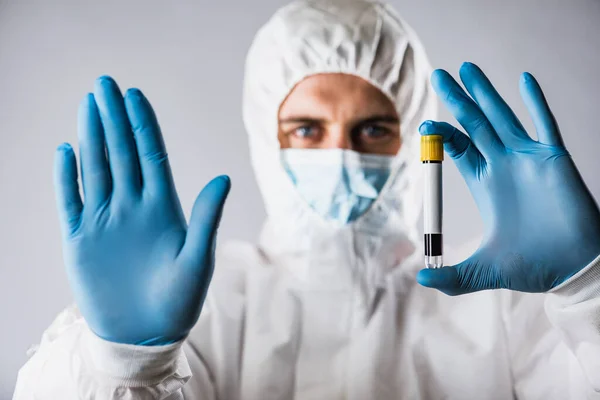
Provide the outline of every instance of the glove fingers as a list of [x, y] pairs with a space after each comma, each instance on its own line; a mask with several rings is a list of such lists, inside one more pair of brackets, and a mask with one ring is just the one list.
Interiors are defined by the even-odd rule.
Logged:
[[79, 190], [77, 179], [77, 165], [75, 155], [70, 145], [65, 143], [58, 147], [55, 154], [54, 169], [54, 182], [56, 199], [61, 227], [65, 236], [71, 236], [79, 226], [83, 206]]
[[539, 84], [533, 76], [527, 72], [521, 75], [520, 84], [520, 89], [521, 95], [532, 119], [537, 132], [538, 140], [541, 143], [553, 146], [564, 146], [563, 140], [559, 129], [555, 119], [548, 105], [545, 97]]
[[464, 91], [449, 73], [439, 69], [434, 71], [431, 78], [431, 82], [433, 87], [441, 101], [468, 133], [472, 141], [479, 151], [485, 158], [489, 158], [500, 151], [504, 151], [503, 145], [490, 123], [478, 106]]
[[103, 128], [93, 94], [88, 94], [80, 104], [78, 114], [78, 136], [80, 157], [81, 177], [85, 198], [86, 206], [95, 208], [109, 198], [111, 187], [111, 180], [106, 153]]
[[465, 179], [469, 179], [477, 175], [477, 171], [485, 161], [479, 151], [472, 143], [469, 137], [459, 130], [450, 124], [445, 122], [425, 121], [419, 128], [420, 133], [423, 135], [437, 134], [443, 137], [445, 151], [453, 160], [458, 169]]
[[531, 140], [517, 117], [509, 106], [503, 99], [483, 72], [475, 65], [471, 63], [463, 63], [459, 71], [461, 79], [467, 90], [485, 115], [504, 144], [509, 147], [513, 148], [517, 148], [522, 144], [524, 140]]
[[136, 89], [129, 89], [125, 96], [125, 104], [126, 108], [136, 141], [144, 189], [149, 190], [152, 194], [160, 196], [163, 195], [169, 196], [175, 193], [174, 184], [168, 159], [166, 148], [160, 128], [155, 114], [149, 102], [140, 90]]
[[128, 196], [137, 194], [141, 188], [141, 177], [135, 142], [120, 90], [115, 81], [109, 77], [101, 77], [96, 81], [94, 93], [99, 112], [104, 129], [110, 168], [112, 175], [114, 192]]
[[214, 249], [216, 245], [216, 236], [225, 202], [231, 186], [229, 177], [225, 176], [221, 176], [214, 179], [205, 186], [195, 201], [185, 242], [181, 255], [190, 265], [202, 268], [207, 264], [211, 264], [214, 256]]

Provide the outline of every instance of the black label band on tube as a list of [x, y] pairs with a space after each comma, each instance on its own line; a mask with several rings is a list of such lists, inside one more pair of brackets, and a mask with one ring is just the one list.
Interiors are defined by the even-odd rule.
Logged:
[[424, 236], [425, 252], [425, 256], [442, 256], [442, 234], [436, 233], [438, 234], [425, 234]]

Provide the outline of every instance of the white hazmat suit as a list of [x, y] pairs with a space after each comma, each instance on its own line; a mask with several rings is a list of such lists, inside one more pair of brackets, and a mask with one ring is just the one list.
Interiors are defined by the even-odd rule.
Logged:
[[[431, 70], [423, 49], [413, 30], [386, 5], [361, 1], [298, 1], [283, 8], [260, 30], [248, 54], [244, 95], [244, 119], [250, 138], [252, 161], [269, 215], [257, 245], [231, 242], [218, 248], [216, 270], [198, 323], [185, 341], [165, 346], [136, 346], [107, 342], [92, 334], [74, 306], [64, 311], [44, 334], [40, 345], [20, 372], [14, 399], [196, 399], [201, 400], [366, 399], [600, 399], [600, 263], [598, 259], [550, 294], [528, 295], [505, 291], [488, 291], [454, 298], [416, 284], [415, 273], [423, 266], [423, 250], [417, 226], [421, 207], [417, 128], [422, 120], [435, 117], [435, 98], [428, 81]], [[403, 143], [389, 180], [372, 207], [354, 223], [345, 226], [323, 220], [303, 202], [281, 165], [277, 120], [278, 108], [295, 84], [312, 74], [341, 72], [356, 75], [376, 86], [393, 101], [400, 117]]]

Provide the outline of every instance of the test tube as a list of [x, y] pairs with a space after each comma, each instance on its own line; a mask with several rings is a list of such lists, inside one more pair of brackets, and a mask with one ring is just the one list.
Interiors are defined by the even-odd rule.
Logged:
[[421, 138], [421, 160], [423, 164], [424, 174], [424, 207], [423, 211], [424, 225], [424, 246], [425, 266], [428, 268], [439, 268], [443, 266], [443, 260], [442, 249], [443, 245], [442, 234], [443, 201], [442, 182], [443, 140], [441, 135], [423, 135]]

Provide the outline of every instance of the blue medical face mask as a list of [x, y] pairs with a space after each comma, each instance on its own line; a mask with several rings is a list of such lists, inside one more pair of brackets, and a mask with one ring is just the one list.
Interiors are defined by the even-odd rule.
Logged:
[[336, 149], [281, 149], [281, 156], [283, 165], [302, 198], [320, 215], [327, 219], [332, 219], [344, 224], [354, 221], [368, 210], [379, 194], [390, 174], [394, 156], [371, 155], [358, 153], [350, 150]]

